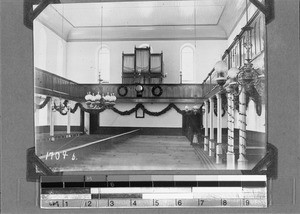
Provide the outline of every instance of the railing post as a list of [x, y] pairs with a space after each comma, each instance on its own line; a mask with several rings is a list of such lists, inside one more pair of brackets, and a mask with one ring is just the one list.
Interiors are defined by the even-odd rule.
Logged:
[[52, 97], [50, 101], [48, 104], [49, 105], [48, 109], [49, 113], [50, 125], [50, 137], [51, 141], [55, 141], [54, 132], [55, 115], [55, 113], [52, 109], [52, 106], [51, 106], [54, 101], [54, 100]]
[[234, 144], [234, 124], [235, 120], [234, 113], [234, 98], [233, 94], [229, 93], [227, 94], [228, 102], [228, 140], [227, 159], [227, 169], [235, 169], [235, 161]]
[[71, 122], [71, 114], [70, 109], [67, 113], [68, 118], [67, 119], [67, 137], [71, 137], [71, 124], [70, 126]]
[[241, 93], [239, 97], [239, 154], [238, 165], [238, 169], [245, 169], [247, 168], [246, 149], [246, 96], [245, 89], [244, 87], [240, 87]]
[[219, 93], [215, 96], [217, 96], [217, 138], [216, 155], [216, 162], [217, 164], [221, 164], [222, 162], [222, 117], [221, 113], [222, 114], [221, 110], [222, 98], [220, 93]]
[[85, 134], [90, 135], [90, 113], [86, 112], [84, 112], [84, 130]]
[[209, 148], [209, 156], [210, 156], [214, 157], [215, 155], [215, 150], [214, 133], [214, 101], [212, 97], [210, 99], [209, 97], [210, 105], [210, 131]]
[[204, 120], [205, 135], [204, 138], [204, 151], [208, 151], [208, 100], [207, 100], [205, 101], [204, 102], [205, 107]]

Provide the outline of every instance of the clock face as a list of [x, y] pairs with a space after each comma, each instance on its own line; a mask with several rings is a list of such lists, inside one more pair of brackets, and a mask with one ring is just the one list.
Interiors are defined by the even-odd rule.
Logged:
[[143, 86], [141, 85], [137, 85], [135, 89], [138, 93], [139, 92], [143, 91]]

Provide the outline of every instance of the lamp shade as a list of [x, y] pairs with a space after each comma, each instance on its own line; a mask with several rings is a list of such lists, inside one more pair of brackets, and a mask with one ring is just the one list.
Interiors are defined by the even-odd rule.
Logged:
[[239, 69], [238, 69], [234, 67], [230, 68], [232, 69], [229, 69], [228, 73], [228, 77], [232, 79], [236, 78], [238, 73], [239, 73]]
[[225, 72], [229, 69], [227, 69], [227, 64], [223, 61], [218, 61], [215, 65], [214, 70], [215, 68], [215, 71], [219, 73], [220, 72]]

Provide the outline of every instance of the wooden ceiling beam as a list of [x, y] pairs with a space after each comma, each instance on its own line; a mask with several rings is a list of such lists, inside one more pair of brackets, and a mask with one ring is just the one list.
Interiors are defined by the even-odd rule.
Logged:
[[257, 0], [251, 0], [249, 1], [259, 9], [257, 10], [259, 10], [265, 15], [266, 23], [267, 24], [268, 24], [275, 18], [274, 11], [274, 0], [265, 0], [265, 4], [264, 4]]
[[[32, 30], [33, 28], [33, 21], [48, 5], [54, 3], [60, 3], [60, 0], [24, 0], [23, 11], [23, 22], [26, 27]], [[38, 4], [38, 5], [33, 11], [33, 5], [35, 5]]]

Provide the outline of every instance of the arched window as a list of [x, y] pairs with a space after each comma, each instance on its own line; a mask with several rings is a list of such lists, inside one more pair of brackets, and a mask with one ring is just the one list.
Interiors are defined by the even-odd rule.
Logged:
[[180, 55], [180, 69], [182, 73], [182, 81], [183, 83], [187, 83], [194, 82], [194, 47], [188, 43], [181, 48]]
[[103, 47], [99, 49], [98, 54], [98, 79], [100, 74], [103, 83], [109, 83], [110, 81], [110, 52], [107, 46], [101, 46]]

